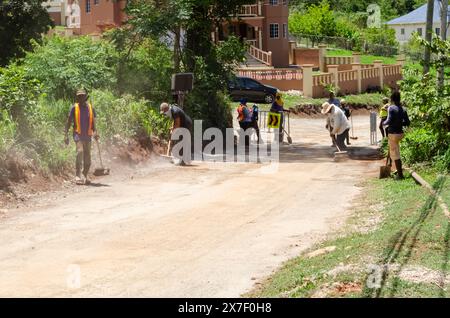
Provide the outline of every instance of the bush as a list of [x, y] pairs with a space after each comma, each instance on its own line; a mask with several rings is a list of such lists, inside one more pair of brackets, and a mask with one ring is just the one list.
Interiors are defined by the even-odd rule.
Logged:
[[10, 117], [10, 116], [6, 110], [0, 110], [0, 161], [4, 159], [2, 156], [8, 152], [10, 148], [14, 145], [16, 133], [16, 126]]
[[436, 155], [438, 149], [437, 144], [436, 137], [433, 133], [426, 129], [422, 128], [417, 128], [409, 131], [405, 136], [403, 143], [403, 156], [406, 162], [410, 164], [425, 162], [431, 163]]
[[46, 39], [43, 44], [34, 43], [34, 51], [27, 54], [23, 62], [28, 78], [35, 79], [41, 83], [44, 90], [49, 96], [56, 99], [67, 98], [72, 98], [78, 88], [95, 89], [112, 87], [116, 79], [116, 74], [117, 56], [112, 45], [105, 41], [95, 41], [88, 37], [84, 37], [68, 38], [56, 36], [46, 37]]
[[110, 138], [117, 134], [123, 137], [133, 137], [143, 129], [149, 136], [154, 135], [160, 137], [166, 135], [169, 131], [169, 122], [164, 117], [160, 115], [156, 108], [152, 108], [146, 100], [142, 99], [138, 100], [130, 95], [124, 95], [120, 97], [116, 96], [110, 91], [103, 91], [97, 90], [92, 92], [91, 97], [91, 101], [97, 113], [97, 127], [101, 135], [106, 138]]
[[395, 30], [392, 29], [385, 25], [381, 28], [368, 28], [364, 30], [360, 39], [359, 38], [359, 43], [360, 49], [364, 52], [369, 53], [374, 55], [391, 56], [398, 54], [398, 48], [399, 44], [396, 39]]

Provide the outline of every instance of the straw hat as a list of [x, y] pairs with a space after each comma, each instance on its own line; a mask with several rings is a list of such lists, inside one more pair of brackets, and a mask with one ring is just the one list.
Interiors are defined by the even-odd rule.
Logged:
[[80, 89], [76, 92], [76, 96], [86, 96], [87, 94], [85, 90], [84, 89]]
[[322, 109], [321, 113], [324, 114], [326, 114], [330, 112], [331, 108], [335, 105], [333, 105], [327, 102], [326, 102], [322, 105]]
[[162, 103], [160, 106], [160, 114], [164, 114], [168, 112], [170, 108], [169, 104], [167, 103]]

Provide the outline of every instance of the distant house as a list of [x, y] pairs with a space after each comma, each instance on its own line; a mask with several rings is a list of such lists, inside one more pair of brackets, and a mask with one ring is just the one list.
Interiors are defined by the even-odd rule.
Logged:
[[229, 21], [225, 22], [214, 31], [212, 35], [214, 42], [224, 41], [229, 35], [234, 35], [250, 44], [249, 54], [258, 61], [268, 66], [278, 68], [284, 68], [289, 67], [289, 35], [288, 30], [289, 4], [289, 0], [254, 0], [254, 4], [244, 5], [240, 9], [238, 15]]
[[[420, 36], [424, 36], [426, 31], [427, 9], [428, 5], [426, 4], [417, 9], [405, 15], [387, 22], [387, 25], [395, 30], [396, 34], [397, 41], [402, 44], [406, 43], [411, 39], [414, 32], [417, 32]], [[434, 11], [434, 23], [433, 28], [436, 34], [440, 36], [441, 30], [440, 5], [440, 1], [435, 0]]]
[[65, 1], [61, 0], [51, 0], [43, 3], [43, 5], [47, 10], [49, 14], [55, 25], [60, 26], [60, 25], [64, 25], [65, 21], [65, 14], [64, 9]]
[[126, 0], [49, 0], [43, 4], [47, 9], [56, 26], [57, 25], [65, 26], [74, 30], [74, 34], [97, 34], [109, 28], [121, 25], [126, 19], [126, 15], [123, 11], [127, 2]]

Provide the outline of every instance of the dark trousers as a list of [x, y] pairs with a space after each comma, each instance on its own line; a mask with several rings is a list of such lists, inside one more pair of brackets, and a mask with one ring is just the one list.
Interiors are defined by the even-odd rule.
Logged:
[[387, 120], [387, 117], [382, 117], [381, 120], [379, 127], [380, 130], [383, 138], [388, 137], [388, 133], [386, 129], [384, 129], [383, 124], [383, 122]]
[[76, 144], [76, 149], [77, 153], [76, 160], [76, 176], [81, 177], [81, 171], [85, 177], [86, 176], [87, 176], [89, 172], [91, 165], [91, 141], [77, 141]]
[[344, 133], [345, 135], [345, 139], [347, 143], [348, 146], [350, 143], [350, 129], [349, 129]]
[[347, 137], [349, 133], [349, 129], [346, 130], [346, 131], [341, 134], [336, 136], [336, 138], [337, 146], [338, 146], [340, 150], [346, 149], [347, 147], [345, 143]]
[[[251, 129], [253, 124], [250, 122], [239, 122], [240, 127], [245, 133], [250, 127]], [[245, 147], [249, 147], [250, 145], [250, 136], [245, 136]]]

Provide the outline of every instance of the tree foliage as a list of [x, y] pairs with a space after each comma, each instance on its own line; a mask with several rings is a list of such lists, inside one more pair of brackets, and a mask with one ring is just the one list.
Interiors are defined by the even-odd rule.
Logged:
[[[405, 14], [426, 3], [426, 0], [329, 0], [331, 8], [335, 11], [348, 13], [361, 12], [366, 12], [367, 7], [374, 2], [379, 5], [382, 11], [382, 16], [386, 19], [390, 19], [397, 16]], [[318, 5], [322, 0], [291, 0], [291, 7], [304, 9], [311, 5]]]
[[44, 0], [1, 0], [0, 5], [0, 66], [6, 66], [11, 59], [24, 56], [25, 51], [32, 49], [31, 40], [40, 40], [42, 34], [48, 31], [50, 26], [53, 24], [46, 9], [43, 5]]
[[[151, 1], [137, 0], [130, 3], [128, 8], [130, 32], [134, 32], [143, 37], [149, 37], [159, 41], [163, 44], [173, 48], [174, 54], [174, 66], [175, 70], [195, 73], [194, 90], [188, 99], [186, 108], [194, 118], [204, 120], [206, 128], [212, 126], [224, 128], [232, 123], [223, 94], [226, 81], [230, 73], [230, 65], [242, 60], [244, 56], [244, 46], [232, 38], [222, 45], [218, 46], [213, 43], [211, 37], [211, 30], [230, 18], [236, 13], [241, 5], [255, 3], [251, 0], [231, 0], [227, 1], [213, 0], [171, 0]], [[182, 35], [180, 29], [184, 30]]]
[[[407, 107], [412, 119], [415, 129], [411, 135], [405, 139], [411, 161], [429, 161], [436, 160], [441, 162], [443, 168], [450, 169], [450, 83], [447, 82], [441, 90], [437, 89], [437, 81], [435, 76], [430, 73], [423, 75], [418, 69], [408, 69], [404, 71], [404, 79], [401, 83], [401, 88], [403, 95], [404, 102]], [[433, 67], [442, 66], [446, 67], [450, 66], [450, 42], [435, 37], [431, 43], [429, 43], [422, 39], [416, 38], [422, 46], [428, 46], [434, 54], [439, 57], [433, 63]]]
[[[337, 25], [334, 15], [327, 0], [325, 0], [318, 4], [309, 6], [306, 12], [297, 11], [292, 13], [289, 20], [289, 28], [291, 33], [295, 35], [310, 35], [315, 42], [319, 41], [324, 36], [333, 36], [337, 35], [336, 29]], [[349, 30], [341, 30], [344, 32]]]
[[48, 38], [41, 44], [35, 43], [33, 52], [29, 52], [23, 62], [26, 71], [29, 78], [35, 79], [42, 83], [45, 92], [55, 98], [72, 98], [76, 90], [80, 88], [92, 89], [108, 87], [113, 85], [115, 81], [115, 67], [117, 59], [116, 53], [111, 45], [104, 41], [94, 41], [88, 37], [67, 38], [61, 37], [53, 36]]

